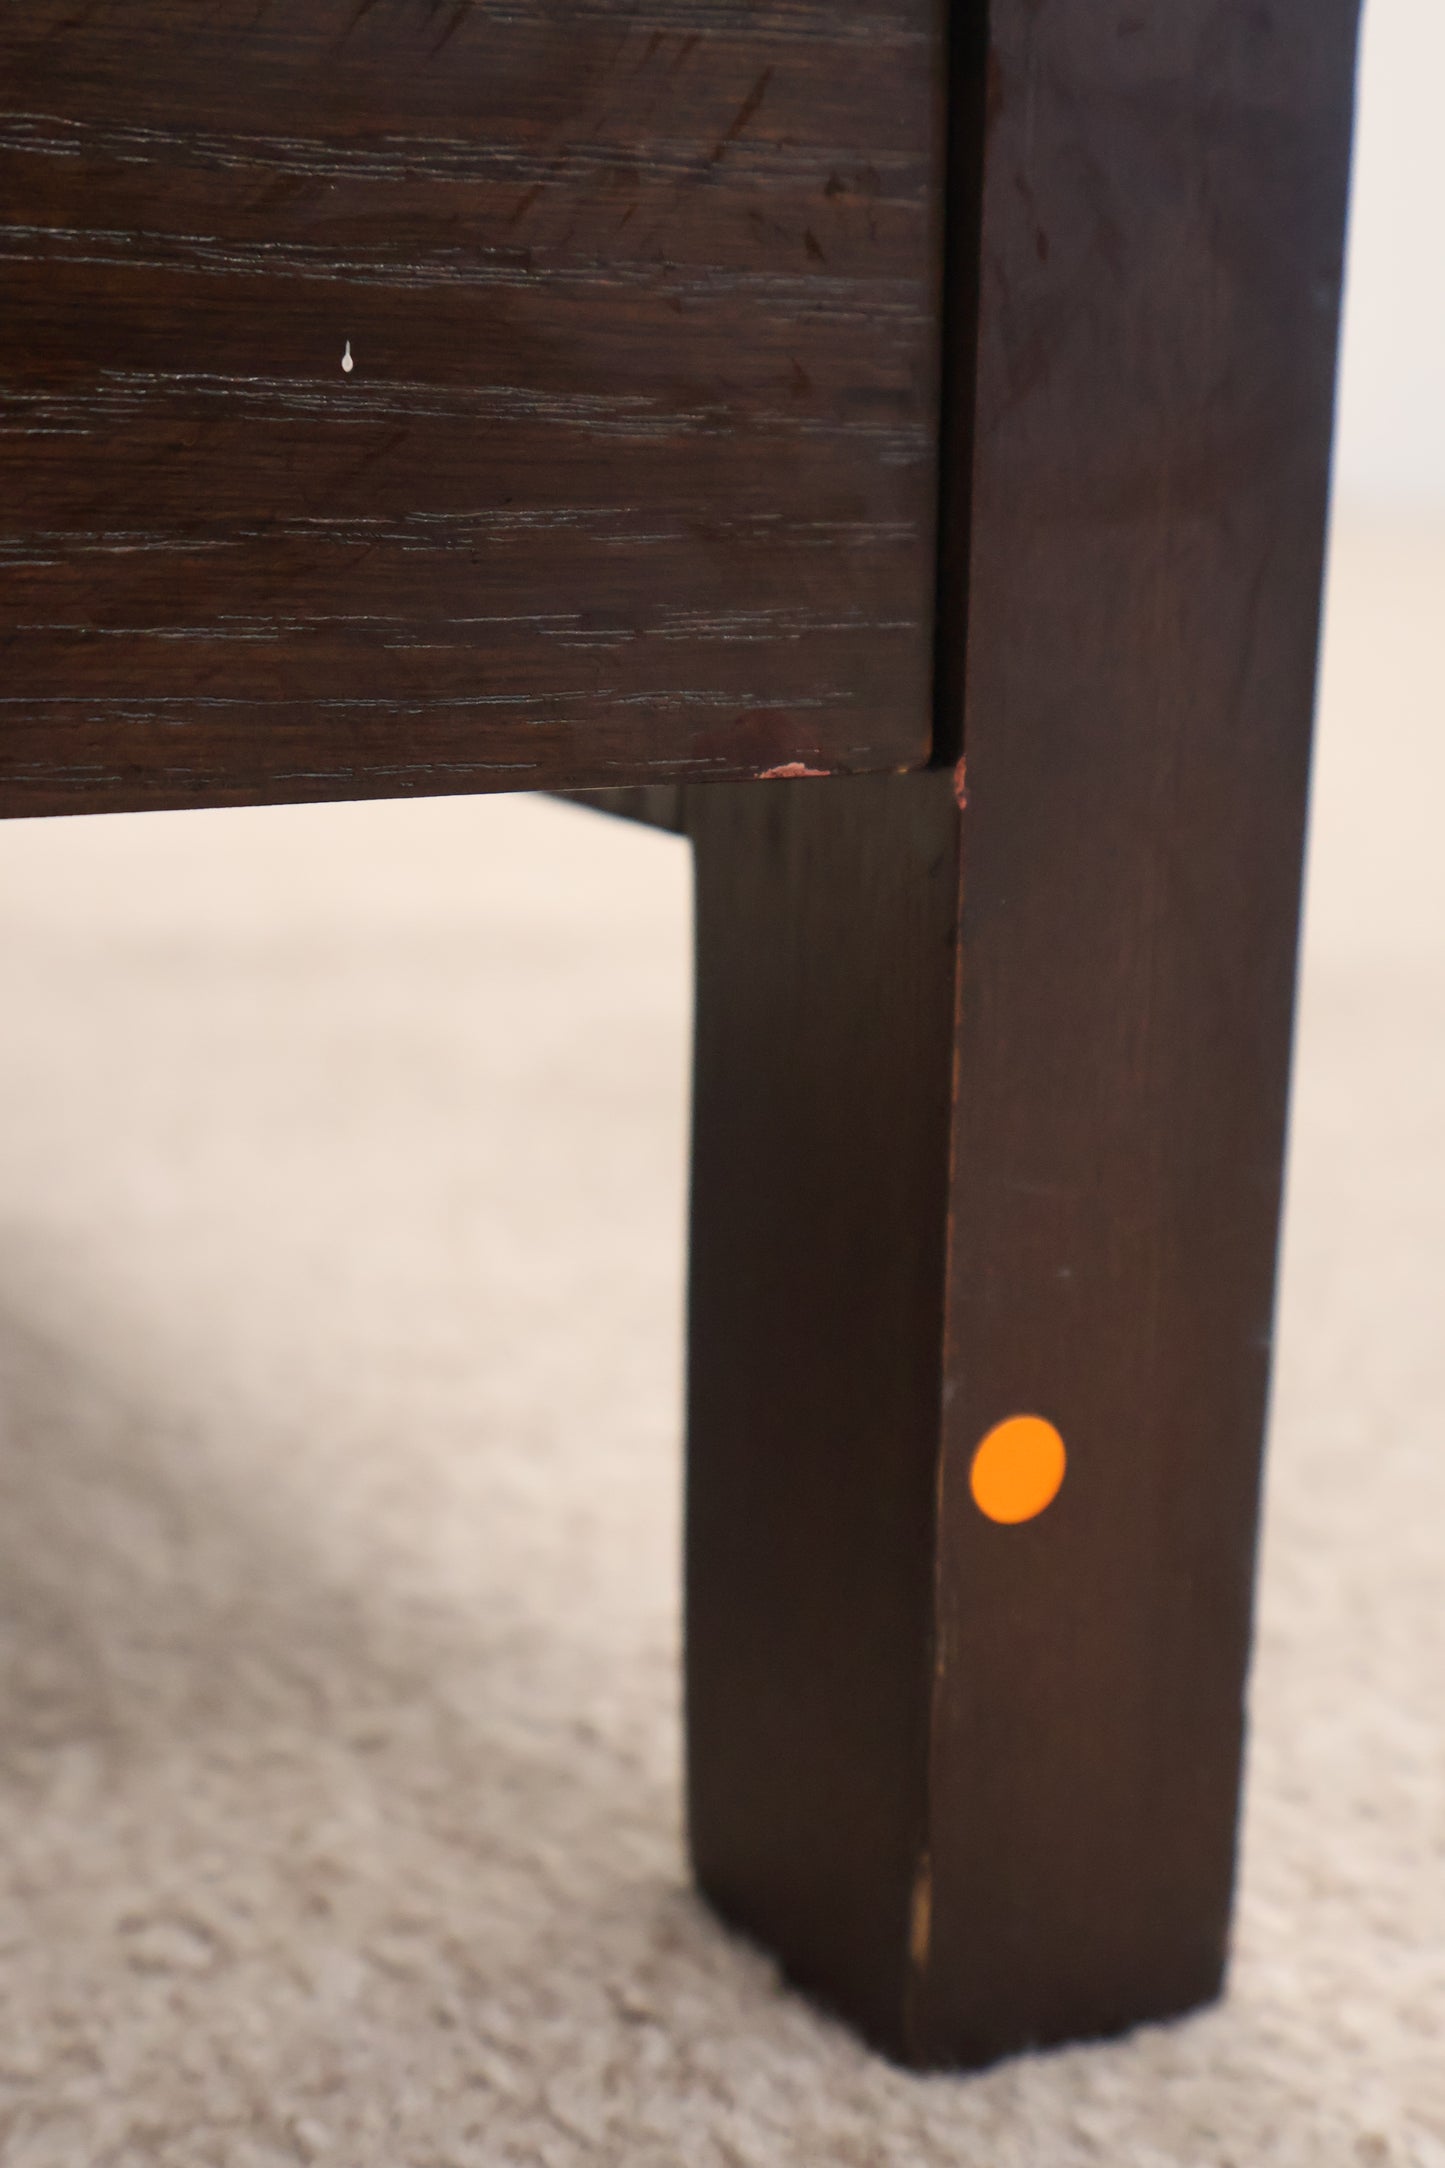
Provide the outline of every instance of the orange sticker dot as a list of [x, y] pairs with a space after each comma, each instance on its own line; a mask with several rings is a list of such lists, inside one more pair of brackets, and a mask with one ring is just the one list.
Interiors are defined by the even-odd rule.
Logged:
[[1017, 1524], [1037, 1517], [1053, 1502], [1063, 1482], [1067, 1459], [1064, 1441], [1055, 1426], [1039, 1416], [1021, 1415], [1002, 1421], [986, 1434], [973, 1455], [969, 1484], [978, 1509], [990, 1520], [1004, 1524]]

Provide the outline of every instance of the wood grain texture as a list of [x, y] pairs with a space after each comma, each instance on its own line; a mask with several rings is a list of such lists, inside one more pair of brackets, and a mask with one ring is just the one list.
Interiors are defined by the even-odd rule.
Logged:
[[39, 0], [0, 19], [0, 802], [6, 812], [649, 781], [660, 777], [917, 764], [928, 752], [941, 179], [941, 10], [934, 0], [456, 0], [210, 0]]
[[[951, 398], [974, 402], [952, 430], [942, 640], [962, 772], [685, 793], [698, 848], [698, 1038], [689, 1412], [688, 1667], [693, 1847], [703, 1888], [807, 1985], [910, 2061], [963, 2064], [1180, 2013], [1217, 1992], [1226, 1959], [1272, 1314], [1351, 112], [1354, 0], [1186, 0], [1107, 11], [1087, 0], [993, 0], [987, 55], [962, 51], [960, 123], [985, 110], [978, 234], [954, 234], [958, 262], [980, 265], [974, 345], [954, 343]], [[1063, 1491], [1036, 1522], [999, 1528], [971, 1500], [971, 1455], [995, 1423], [1024, 1412], [1056, 1423], [1070, 1452]]]

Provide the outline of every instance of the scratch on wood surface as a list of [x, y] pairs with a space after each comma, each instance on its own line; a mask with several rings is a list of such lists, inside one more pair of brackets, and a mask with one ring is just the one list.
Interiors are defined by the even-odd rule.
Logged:
[[457, 0], [446, 26], [432, 47], [433, 58], [440, 53], [451, 41], [466, 20], [471, 10], [471, 0]]
[[767, 780], [826, 777], [832, 772], [825, 768], [817, 768], [806, 765], [800, 761], [791, 761], [760, 771], [759, 780]]
[[708, 159], [708, 165], [716, 165], [747, 127], [759, 109], [767, 93], [774, 71], [771, 65], [763, 70], [739, 108], [728, 128], [714, 147]]

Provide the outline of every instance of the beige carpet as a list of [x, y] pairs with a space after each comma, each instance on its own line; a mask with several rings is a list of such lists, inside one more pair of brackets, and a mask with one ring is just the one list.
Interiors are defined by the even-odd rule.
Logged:
[[1338, 548], [1238, 1959], [1228, 2005], [1177, 2027], [956, 2082], [899, 2075], [779, 1988], [765, 1961], [726, 1938], [686, 1892], [679, 1838], [676, 1563], [689, 887], [681, 844], [530, 800], [13, 826], [0, 839], [0, 2156], [7, 2168], [251, 2168], [302, 2161], [356, 2168], [745, 2168], [1445, 2165], [1445, 871], [1445, 542], [1360, 531]]

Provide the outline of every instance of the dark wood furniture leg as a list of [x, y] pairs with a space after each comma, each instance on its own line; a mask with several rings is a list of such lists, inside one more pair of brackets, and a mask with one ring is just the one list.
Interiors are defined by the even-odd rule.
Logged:
[[[1035, 899], [986, 843], [987, 803], [961, 817], [947, 775], [709, 791], [694, 809], [698, 847], [698, 996], [689, 1417], [687, 1682], [692, 1842], [700, 1885], [724, 1914], [779, 1951], [790, 1973], [908, 2060], [967, 2063], [1188, 2008], [1218, 1988], [1229, 1905], [1259, 1450], [1266, 1383], [1288, 1019], [1288, 904], [1270, 872], [1271, 953], [1228, 957], [1217, 921], [1176, 894], [1120, 953], [1096, 911]], [[1021, 1412], [1056, 1423], [1070, 1458], [1058, 1499], [1034, 1521], [1007, 1527], [984, 1518], [969, 1490], [972, 1451], [994, 1423]], [[1265, 935], [1255, 914], [1232, 910], [1227, 947]]]
[[[1272, 1310], [1349, 125], [1353, 10], [1338, 0], [1124, 9], [1000, 0], [994, 9], [980, 215], [964, 185], [954, 247], [966, 271], [969, 215], [982, 216], [977, 334], [955, 326], [944, 465], [943, 731], [962, 726], [968, 801], [959, 772], [688, 792], [698, 856], [698, 992], [687, 1556], [691, 1837], [700, 1884], [723, 1913], [776, 1950], [791, 1974], [909, 2061], [964, 2064], [1180, 2012], [1216, 1994], [1225, 1965]], [[1055, 1424], [1069, 1453], [1063, 1488], [1038, 1518], [1001, 1526], [974, 1503], [970, 1464], [986, 1432], [1018, 1414]], [[982, 78], [962, 55], [960, 115]]]

